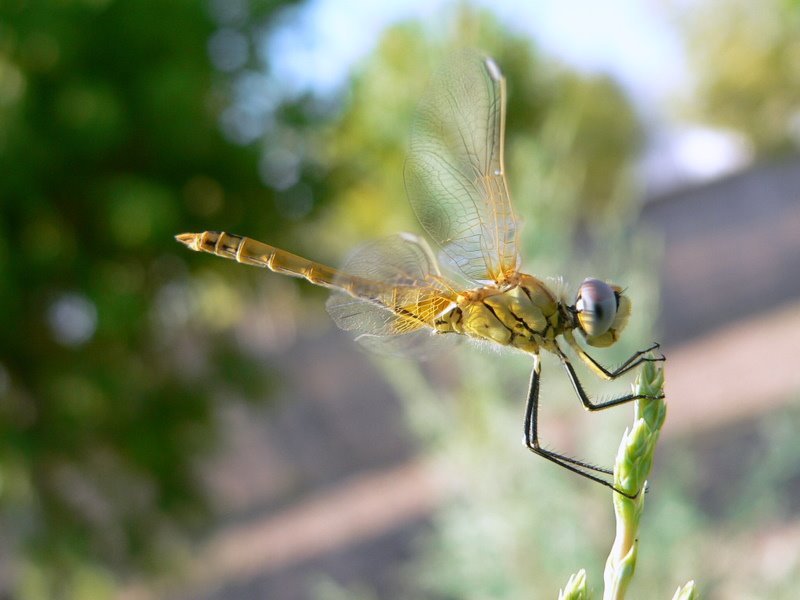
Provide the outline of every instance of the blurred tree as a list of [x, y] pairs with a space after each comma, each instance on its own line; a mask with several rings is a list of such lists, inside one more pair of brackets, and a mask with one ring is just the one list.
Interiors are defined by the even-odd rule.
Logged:
[[[211, 343], [190, 333], [188, 326], [202, 319], [213, 325], [225, 318], [220, 302], [206, 310], [201, 292], [189, 286], [173, 235], [213, 216], [222, 227], [252, 221], [277, 231], [283, 220], [257, 173], [258, 152], [227, 141], [217, 125], [220, 114], [233, 103], [237, 75], [258, 62], [251, 43], [283, 2], [211, 2], [211, 15], [194, 0], [163, 3], [155, 0], [96, 0], [59, 2], [11, 0], [0, 7], [0, 356], [0, 557], [15, 548], [28, 566], [15, 584], [28, 595], [75, 594], [88, 563], [127, 571], [167, 555], [175, 531], [197, 523], [205, 508], [194, 472], [196, 457], [210, 446], [214, 433], [212, 401], [221, 385], [236, 386], [253, 396], [267, 382], [225, 335]], [[301, 126], [306, 113], [288, 108], [285, 127]]]
[[800, 5], [794, 0], [771, 0], [755, 3], [744, 0], [707, 0], [680, 14], [679, 20], [685, 30], [690, 60], [695, 73], [696, 89], [686, 108], [691, 117], [713, 124], [742, 132], [753, 145], [757, 154], [767, 156], [796, 152], [800, 146], [800, 108], [797, 100], [800, 95]]

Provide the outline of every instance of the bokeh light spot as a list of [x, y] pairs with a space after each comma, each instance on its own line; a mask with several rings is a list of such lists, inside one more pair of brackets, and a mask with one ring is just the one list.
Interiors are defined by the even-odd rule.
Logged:
[[278, 211], [285, 217], [292, 220], [299, 220], [306, 216], [311, 210], [313, 206], [313, 194], [311, 188], [306, 184], [300, 183], [290, 188], [275, 195], [275, 204]]
[[0, 56], [0, 107], [4, 107], [12, 105], [20, 100], [25, 90], [25, 79], [21, 71], [13, 64]]
[[209, 41], [208, 48], [208, 52], [211, 60], [215, 67], [220, 70], [226, 72], [232, 72], [244, 66], [248, 57], [248, 42], [246, 37], [242, 33], [230, 28], [223, 28], [214, 34]]
[[65, 346], [79, 346], [89, 340], [95, 333], [97, 326], [97, 310], [94, 304], [85, 296], [75, 293], [65, 293], [51, 304], [47, 312], [47, 318], [55, 339]]
[[299, 181], [300, 175], [300, 156], [297, 154], [286, 149], [277, 147], [279, 148], [273, 148], [264, 153], [259, 166], [259, 172], [264, 183], [277, 190], [285, 190], [293, 186]]

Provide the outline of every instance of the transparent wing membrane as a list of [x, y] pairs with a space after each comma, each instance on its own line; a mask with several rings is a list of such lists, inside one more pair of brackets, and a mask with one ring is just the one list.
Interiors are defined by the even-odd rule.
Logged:
[[[391, 354], [404, 354], [418, 350], [421, 345], [435, 342], [433, 338], [454, 338], [448, 335], [434, 335], [434, 319], [452, 304], [456, 293], [440, 273], [432, 252], [424, 241], [410, 234], [400, 234], [367, 244], [355, 250], [343, 266], [334, 284], [340, 291], [335, 292], [327, 302], [327, 310], [337, 325], [342, 329], [354, 333], [358, 341], [373, 350]], [[376, 283], [361, 285], [355, 289], [349, 284], [352, 280]]]
[[517, 224], [509, 196], [504, 167], [503, 152], [505, 117], [505, 82], [496, 64], [490, 59], [466, 50], [443, 68], [420, 105], [412, 131], [410, 150], [405, 169], [405, 181], [409, 200], [422, 226], [448, 257], [448, 262], [471, 280], [501, 280], [518, 269]]

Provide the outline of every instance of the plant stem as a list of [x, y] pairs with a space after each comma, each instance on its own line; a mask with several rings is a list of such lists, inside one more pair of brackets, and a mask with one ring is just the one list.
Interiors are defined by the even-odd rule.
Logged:
[[[656, 400], [646, 399], [637, 401], [635, 405], [634, 422], [630, 430], [626, 429], [618, 452], [614, 470], [614, 483], [616, 487], [632, 495], [637, 494], [635, 498], [629, 498], [617, 493], [612, 494], [616, 518], [616, 537], [607, 561], [604, 576], [605, 586], [603, 600], [622, 600], [634, 573], [638, 548], [638, 527], [644, 504], [646, 480], [651, 468], [656, 444], [666, 413], [666, 403], [663, 398]], [[664, 370], [652, 362], [646, 362], [634, 384], [634, 393], [655, 397], [663, 396]]]

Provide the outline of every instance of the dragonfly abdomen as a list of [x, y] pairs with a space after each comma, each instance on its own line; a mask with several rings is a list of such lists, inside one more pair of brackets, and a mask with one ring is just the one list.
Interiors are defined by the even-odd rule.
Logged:
[[305, 279], [314, 284], [325, 287], [341, 289], [342, 285], [335, 282], [337, 271], [332, 268], [247, 237], [215, 231], [208, 231], [201, 233], [180, 234], [175, 238], [193, 250], [207, 252], [245, 264], [266, 268], [274, 272]]

